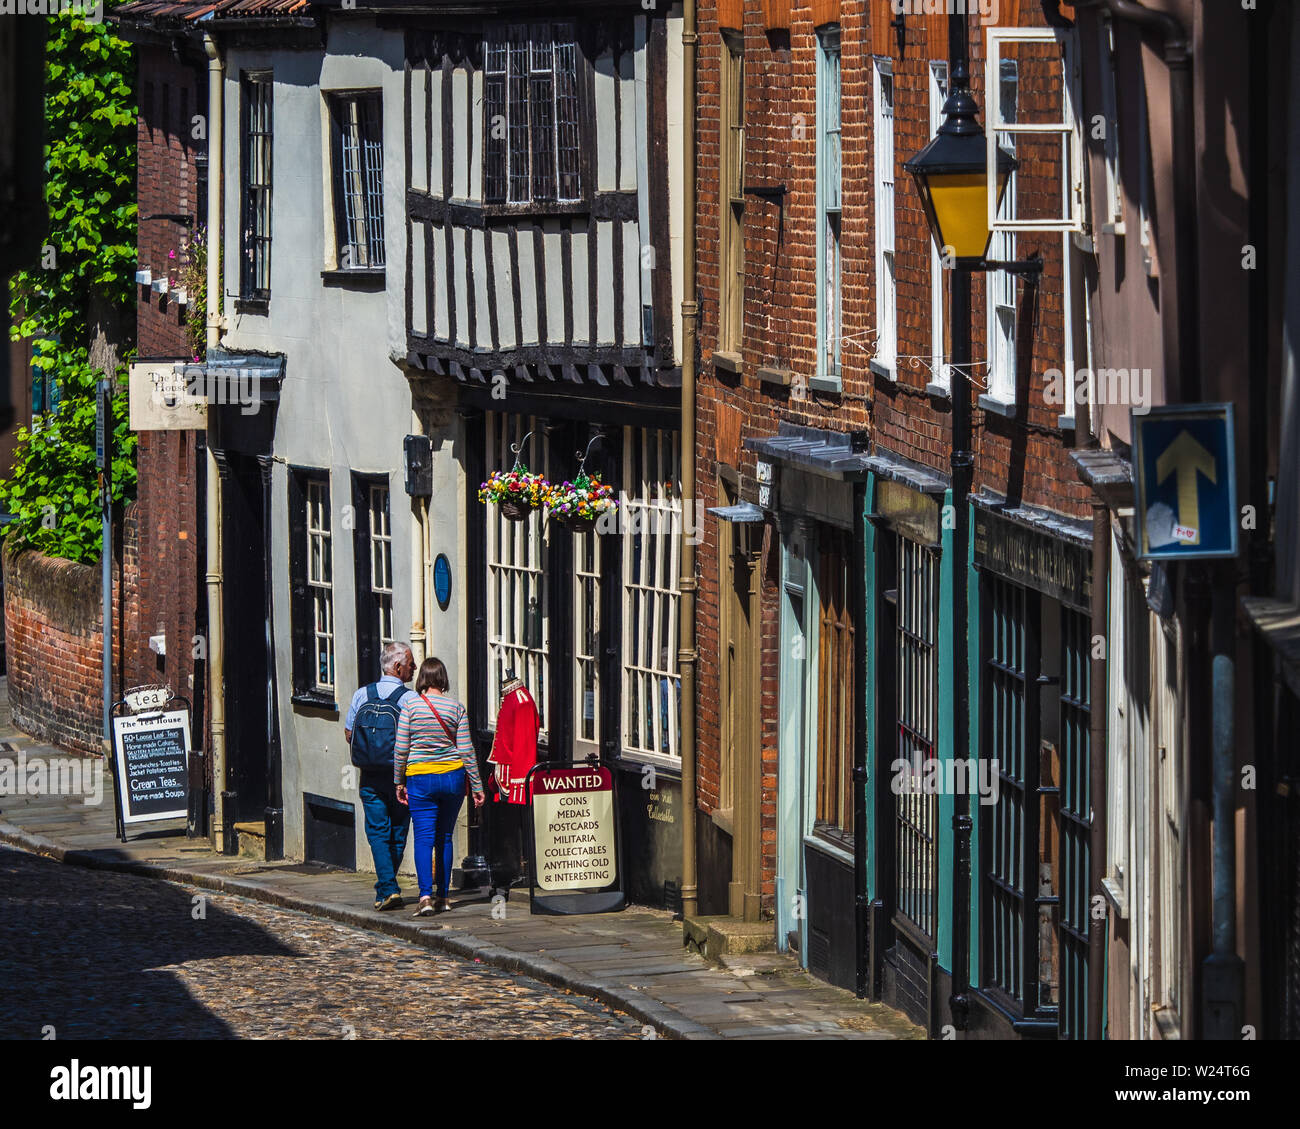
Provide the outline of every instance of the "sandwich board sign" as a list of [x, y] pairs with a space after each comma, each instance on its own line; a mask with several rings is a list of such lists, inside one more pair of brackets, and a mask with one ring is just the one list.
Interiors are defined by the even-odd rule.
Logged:
[[187, 817], [190, 740], [190, 718], [187, 708], [148, 714], [113, 717], [114, 765], [119, 809], [123, 823], [128, 824]]
[[1163, 406], [1132, 414], [1133, 454], [1139, 558], [1150, 560], [1228, 558], [1237, 556], [1239, 523], [1236, 494], [1233, 405], [1228, 403]]
[[622, 910], [625, 900], [618, 863], [619, 843], [616, 810], [615, 774], [609, 766], [582, 761], [567, 765], [551, 763], [537, 764], [527, 776], [531, 823], [531, 912], [547, 914], [595, 913]]

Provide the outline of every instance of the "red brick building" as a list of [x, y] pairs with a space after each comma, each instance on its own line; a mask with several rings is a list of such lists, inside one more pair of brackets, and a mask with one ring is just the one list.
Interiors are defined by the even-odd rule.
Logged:
[[[203, 324], [203, 296], [184, 292], [188, 245], [202, 233], [206, 215], [206, 60], [199, 44], [187, 37], [145, 36], [132, 30], [137, 47], [139, 101], [137, 187], [139, 213], [137, 335], [139, 360], [191, 360], [196, 353], [186, 322], [195, 314]], [[205, 590], [203, 432], [141, 431], [137, 451], [138, 489], [126, 553], [128, 590], [135, 590], [124, 632], [125, 684], [165, 683], [192, 703], [194, 747], [204, 748], [204, 652]]]
[[[998, 140], [1020, 163], [997, 215], [1042, 226], [993, 236], [989, 258], [1042, 261], [1041, 274], [974, 273], [971, 316], [974, 483], [969, 500], [973, 550], [967, 569], [954, 568], [951, 464], [953, 383], [948, 281], [904, 161], [924, 148], [943, 119], [949, 54], [948, 15], [899, 12], [887, 1], [782, 5], [732, 2], [700, 5], [697, 238], [702, 357], [698, 403], [697, 477], [705, 504], [715, 507], [699, 552], [698, 877], [701, 913], [766, 920], [815, 974], [895, 1003], [929, 1026], [943, 1017], [953, 959], [954, 854], [952, 794], [898, 794], [893, 766], [1002, 755], [1008, 798], [982, 807], [974, 801], [971, 937], [981, 980], [1006, 1014], [1043, 1015], [1004, 974], [1005, 942], [977, 945], [990, 921], [1010, 922], [1034, 892], [1023, 889], [1032, 851], [1022, 819], [1027, 795], [1086, 756], [1087, 685], [1013, 704], [1054, 746], [1037, 765], [1014, 764], [1001, 673], [1077, 682], [1088, 604], [1089, 499], [1068, 455], [1075, 444], [1074, 371], [1087, 369], [1088, 218], [1081, 213], [1082, 112], [1071, 10], [1050, 0], [1011, 2], [968, 18], [971, 87], [986, 126], [992, 96], [1000, 113]], [[1079, 877], [1062, 866], [1062, 836], [1087, 836], [1072, 809], [1042, 822], [1045, 885]], [[953, 730], [954, 653], [965, 639], [971, 702], [969, 755]], [[1080, 991], [1073, 918], [1058, 926], [1056, 992]], [[1032, 655], [999, 656], [988, 622], [1042, 642]], [[1010, 883], [985, 845], [993, 834], [1020, 859]], [[969, 590], [969, 636], [954, 621], [951, 596], [959, 578]], [[986, 90], [986, 56], [996, 41], [996, 91]]]

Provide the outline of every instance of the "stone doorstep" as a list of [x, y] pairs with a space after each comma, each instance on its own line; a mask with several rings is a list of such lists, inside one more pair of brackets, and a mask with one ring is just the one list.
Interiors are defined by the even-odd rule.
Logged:
[[712, 961], [718, 961], [726, 954], [770, 953], [776, 951], [775, 925], [772, 921], [749, 922], [723, 915], [707, 915], [683, 919], [683, 944], [693, 948]]

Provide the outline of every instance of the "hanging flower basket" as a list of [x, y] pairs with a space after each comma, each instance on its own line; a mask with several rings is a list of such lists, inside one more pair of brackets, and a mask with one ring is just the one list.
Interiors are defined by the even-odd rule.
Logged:
[[574, 481], [551, 485], [545, 500], [550, 518], [566, 529], [576, 532], [585, 532], [591, 530], [602, 515], [615, 512], [618, 504], [614, 497], [613, 488], [600, 482], [598, 478], [589, 475], [583, 470]]
[[542, 505], [552, 487], [543, 475], [530, 473], [523, 465], [517, 465], [511, 471], [495, 471], [480, 487], [478, 494], [479, 501], [485, 504], [497, 504], [501, 516], [511, 521], [524, 521], [532, 511]]

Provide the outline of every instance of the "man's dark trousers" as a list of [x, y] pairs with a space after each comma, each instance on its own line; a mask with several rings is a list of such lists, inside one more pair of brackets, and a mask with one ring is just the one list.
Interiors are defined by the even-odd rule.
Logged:
[[391, 768], [375, 771], [362, 770], [359, 789], [365, 816], [365, 830], [372, 854], [377, 878], [375, 886], [377, 901], [400, 892], [396, 876], [404, 853], [410, 822], [409, 808], [398, 801]]

